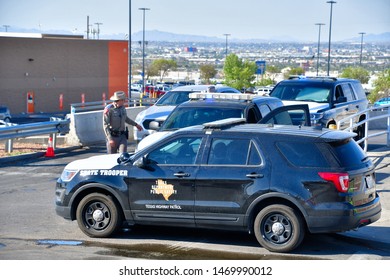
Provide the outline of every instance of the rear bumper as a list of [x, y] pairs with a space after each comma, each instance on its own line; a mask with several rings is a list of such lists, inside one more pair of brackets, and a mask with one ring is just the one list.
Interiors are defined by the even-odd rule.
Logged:
[[[368, 225], [375, 222], [380, 219], [382, 210], [379, 197], [378, 195], [371, 203], [364, 205], [360, 207], [354, 207], [349, 209], [337, 210], [324, 210], [322, 214], [310, 216], [306, 219], [307, 223], [308, 229], [311, 233], [342, 232], [357, 229], [357, 228]], [[318, 213], [318, 209], [314, 212]]]

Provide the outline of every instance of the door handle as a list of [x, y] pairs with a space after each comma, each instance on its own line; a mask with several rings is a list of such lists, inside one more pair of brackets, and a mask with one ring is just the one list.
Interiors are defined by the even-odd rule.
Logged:
[[184, 177], [190, 177], [190, 174], [189, 173], [179, 172], [178, 173], [174, 173], [174, 176], [181, 178]]
[[247, 174], [246, 177], [254, 179], [261, 178], [265, 177], [264, 176], [263, 174], [253, 173], [249, 174]]

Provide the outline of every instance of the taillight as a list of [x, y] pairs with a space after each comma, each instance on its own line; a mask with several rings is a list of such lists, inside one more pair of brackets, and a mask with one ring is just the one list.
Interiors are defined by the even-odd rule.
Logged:
[[333, 182], [339, 192], [347, 192], [349, 187], [349, 175], [346, 173], [340, 173], [324, 172], [320, 172], [318, 173], [321, 178], [327, 181]]

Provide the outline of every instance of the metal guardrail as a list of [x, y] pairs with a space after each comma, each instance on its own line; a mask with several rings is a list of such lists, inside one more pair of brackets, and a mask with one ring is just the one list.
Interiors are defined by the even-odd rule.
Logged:
[[7, 124], [0, 128], [0, 140], [6, 140], [5, 146], [5, 150], [10, 154], [13, 150], [13, 140], [17, 138], [24, 138], [32, 136], [48, 134], [53, 138], [53, 147], [55, 147], [56, 139], [57, 134], [67, 134], [69, 131], [70, 118], [65, 120], [57, 118], [51, 118], [50, 121], [35, 123], [23, 124], [19, 125], [11, 124]]
[[[75, 103], [71, 104], [71, 113], [85, 112], [89, 111], [98, 110], [103, 110], [105, 106], [113, 102], [109, 100], [105, 101], [99, 101], [91, 102], [79, 103]], [[129, 107], [146, 106], [150, 106], [154, 104], [156, 102], [157, 98], [139, 98], [135, 99], [128, 99], [127, 102], [126, 106]]]
[[[337, 129], [339, 129], [342, 123], [346, 123], [349, 122], [349, 127], [343, 130], [345, 130], [353, 132], [353, 130], [362, 125], [366, 123], [365, 128], [364, 137], [356, 142], [360, 144], [360, 143], [364, 142], [364, 150], [366, 153], [368, 144], [368, 139], [382, 135], [387, 133], [387, 146], [390, 147], [390, 105], [384, 105], [382, 106], [373, 106], [361, 112], [352, 115], [340, 120], [336, 122]], [[373, 134], [368, 134], [368, 130], [370, 121], [381, 119], [385, 119], [383, 118], [387, 118], [387, 129]], [[368, 113], [374, 111], [382, 111], [387, 113], [380, 116], [372, 117]], [[358, 117], [362, 114], [366, 114], [367, 118], [357, 123], [354, 123], [354, 118]]]

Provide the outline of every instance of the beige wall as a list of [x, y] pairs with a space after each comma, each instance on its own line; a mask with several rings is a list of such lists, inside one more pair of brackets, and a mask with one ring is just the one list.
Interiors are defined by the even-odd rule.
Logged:
[[7, 105], [11, 111], [11, 115], [27, 111], [27, 100], [26, 96], [28, 91], [33, 91], [35, 98], [35, 112], [59, 112], [59, 95], [63, 93], [63, 111], [69, 112], [71, 103], [81, 103], [81, 94], [85, 93], [85, 102], [102, 100], [102, 94], [106, 93], [107, 99], [112, 93], [108, 93], [108, 46], [110, 41], [102, 40], [68, 39], [0, 37], [0, 105]]

